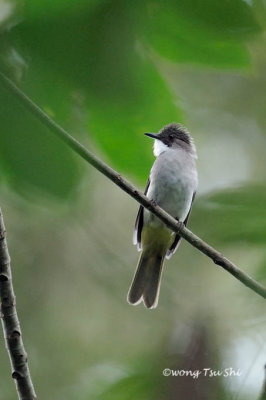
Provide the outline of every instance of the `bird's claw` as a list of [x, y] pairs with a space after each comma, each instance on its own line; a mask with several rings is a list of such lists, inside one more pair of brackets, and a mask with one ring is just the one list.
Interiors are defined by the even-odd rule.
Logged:
[[186, 226], [185, 225], [183, 221], [178, 221], [181, 229], [182, 229]]

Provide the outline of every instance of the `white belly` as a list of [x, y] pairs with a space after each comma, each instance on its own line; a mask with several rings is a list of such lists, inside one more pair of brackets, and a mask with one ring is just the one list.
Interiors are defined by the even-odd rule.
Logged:
[[[197, 173], [194, 159], [182, 149], [178, 150], [172, 150], [170, 149], [162, 153], [156, 160], [151, 171], [150, 178], [150, 186], [147, 195], [150, 199], [152, 199], [161, 207], [171, 215], [181, 221], [184, 221], [190, 209], [193, 195], [197, 187]], [[150, 222], [158, 223], [158, 220], [152, 216], [147, 210], [144, 215], [145, 223]]]

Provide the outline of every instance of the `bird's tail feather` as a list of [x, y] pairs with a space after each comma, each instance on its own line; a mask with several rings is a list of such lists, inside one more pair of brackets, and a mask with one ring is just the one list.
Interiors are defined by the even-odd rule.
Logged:
[[157, 306], [159, 294], [161, 279], [162, 271], [164, 260], [164, 255], [158, 254], [153, 254], [147, 253], [144, 249], [140, 257], [138, 265], [135, 274], [134, 278], [128, 293], [128, 302], [131, 304], [136, 305], [143, 300], [144, 303], [147, 308], [154, 308]]

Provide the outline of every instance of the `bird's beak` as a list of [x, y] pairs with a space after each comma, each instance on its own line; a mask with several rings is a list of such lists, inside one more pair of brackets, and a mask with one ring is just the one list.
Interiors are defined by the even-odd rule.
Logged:
[[152, 133], [144, 133], [145, 135], [154, 139], [160, 139], [158, 136], [158, 134]]

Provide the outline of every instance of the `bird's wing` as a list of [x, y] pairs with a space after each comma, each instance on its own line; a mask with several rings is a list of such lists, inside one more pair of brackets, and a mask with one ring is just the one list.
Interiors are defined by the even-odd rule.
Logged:
[[[175, 253], [179, 245], [181, 238], [181, 236], [177, 234], [176, 234], [173, 242], [169, 249], [167, 250], [166, 257], [168, 259]], [[185, 220], [184, 221], [184, 222], [185, 227], [188, 221], [192, 206], [192, 204], [195, 198], [196, 192], [193, 193], [193, 194], [190, 208]]]
[[[143, 225], [143, 219], [144, 207], [141, 205], [139, 208], [138, 213], [136, 219], [134, 232], [133, 237], [133, 244], [137, 245], [138, 250], [140, 251], [141, 249], [141, 236]], [[149, 187], [150, 185], [150, 179], [148, 179], [144, 193], [146, 196]]]

